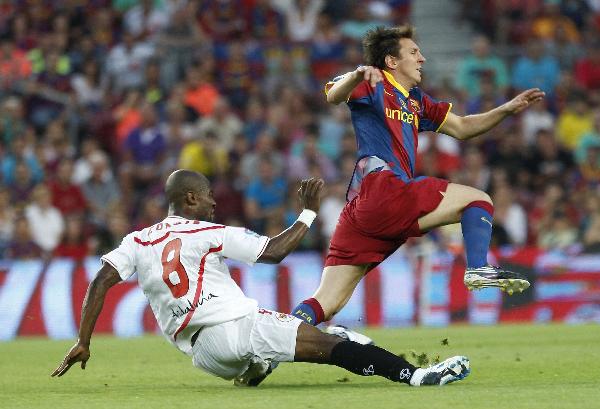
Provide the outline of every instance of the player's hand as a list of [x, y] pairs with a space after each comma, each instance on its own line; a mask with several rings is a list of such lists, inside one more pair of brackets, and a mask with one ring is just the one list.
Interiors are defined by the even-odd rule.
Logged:
[[510, 101], [506, 103], [506, 107], [511, 114], [516, 114], [527, 108], [531, 105], [541, 100], [545, 97], [545, 93], [538, 88], [532, 88], [534, 89], [529, 89], [521, 93], [514, 98]]
[[89, 347], [79, 343], [76, 343], [70, 350], [67, 354], [62, 362], [54, 371], [51, 375], [52, 377], [57, 376], [61, 377], [63, 375], [69, 370], [71, 366], [78, 362], [81, 362], [81, 368], [84, 369], [88, 360], [90, 355]]
[[300, 188], [298, 189], [298, 193], [302, 206], [307, 209], [317, 212], [319, 212], [322, 189], [324, 185], [324, 181], [319, 178], [311, 178], [309, 179], [302, 180]]
[[359, 66], [355, 71], [356, 75], [369, 82], [372, 87], [375, 87], [377, 83], [383, 81], [383, 75], [380, 69], [373, 66]]

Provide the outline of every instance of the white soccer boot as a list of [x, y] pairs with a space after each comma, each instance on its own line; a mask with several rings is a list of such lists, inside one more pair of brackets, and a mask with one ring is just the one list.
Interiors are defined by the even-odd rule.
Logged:
[[261, 360], [256, 362], [251, 363], [247, 370], [241, 375], [235, 378], [234, 379], [234, 385], [240, 387], [255, 387], [259, 385], [267, 376], [271, 374], [274, 369], [278, 366], [279, 362], [273, 361], [265, 361]]
[[350, 341], [356, 342], [363, 345], [375, 345], [374, 341], [370, 338], [365, 335], [359, 333], [355, 331], [351, 330], [344, 326], [340, 325], [334, 325], [332, 326], [328, 326], [324, 331], [325, 333], [337, 336]]
[[470, 374], [470, 363], [467, 357], [461, 356], [454, 356], [438, 364], [425, 368], [417, 368], [410, 379], [410, 386], [424, 386], [435, 385], [439, 386], [464, 379]]

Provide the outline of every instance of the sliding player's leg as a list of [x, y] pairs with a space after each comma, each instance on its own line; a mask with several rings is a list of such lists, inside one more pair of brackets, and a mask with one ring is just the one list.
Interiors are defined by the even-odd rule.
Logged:
[[463, 379], [470, 374], [470, 367], [469, 360], [463, 356], [449, 358], [439, 364], [425, 368], [415, 367], [403, 358], [377, 346], [371, 345], [364, 345], [351, 341], [343, 340], [338, 337], [326, 334], [303, 322], [298, 328], [294, 361], [334, 365], [345, 369], [355, 374], [363, 376], [381, 376], [395, 382], [405, 383], [412, 386], [441, 385]]
[[488, 264], [487, 257], [491, 239], [493, 218], [493, 205], [491, 199], [486, 193], [471, 187], [450, 183], [445, 192], [440, 192], [444, 197], [435, 210], [419, 218], [418, 223], [421, 232], [426, 232], [436, 227], [461, 222], [466, 252], [467, 264], [464, 281], [469, 290], [487, 287], [498, 287], [510, 294], [516, 291], [521, 292], [530, 286], [526, 278], [517, 273], [506, 271]]

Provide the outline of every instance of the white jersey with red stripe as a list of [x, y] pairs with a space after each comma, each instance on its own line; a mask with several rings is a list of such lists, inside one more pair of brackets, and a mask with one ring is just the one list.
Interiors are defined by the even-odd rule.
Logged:
[[226, 226], [202, 221], [190, 220], [177, 216], [171, 216], [148, 228], [131, 233], [124, 238], [118, 248], [103, 256], [102, 260], [115, 268], [124, 281], [137, 272], [138, 282], [148, 299], [153, 312], [164, 335], [184, 353], [191, 354], [191, 336], [202, 327], [218, 324], [242, 317], [256, 309], [257, 301], [246, 297], [232, 278], [224, 259], [229, 258], [247, 263], [251, 265], [260, 257], [270, 239], [243, 228]]

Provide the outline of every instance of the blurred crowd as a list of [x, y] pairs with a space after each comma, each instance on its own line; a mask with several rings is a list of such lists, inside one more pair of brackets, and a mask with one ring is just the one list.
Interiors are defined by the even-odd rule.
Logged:
[[[162, 190], [165, 177], [177, 167], [202, 171], [211, 181], [217, 205], [216, 222], [245, 226], [272, 236], [294, 222], [300, 209], [296, 193], [299, 179], [318, 175], [327, 182], [319, 220], [301, 244], [304, 249], [325, 250], [345, 201], [346, 187], [354, 166], [356, 145], [347, 107], [326, 105], [322, 87], [329, 78], [354, 69], [363, 62], [360, 39], [367, 30], [379, 25], [394, 25], [409, 21], [410, 0], [91, 0], [26, 0], [0, 3], [0, 257], [11, 258], [100, 255], [116, 246], [127, 232], [154, 224], [165, 216], [166, 206]], [[450, 100], [457, 114], [476, 113], [496, 106], [524, 88], [539, 87], [547, 92], [547, 101], [466, 144], [432, 132], [421, 136], [418, 163], [420, 173], [443, 177], [488, 191], [496, 203], [494, 243], [592, 251], [600, 247], [600, 31], [600, 1], [492, 1], [451, 0], [463, 11], [460, 24], [469, 24], [482, 34], [473, 39], [473, 48], [455, 74], [434, 87], [425, 80], [422, 87], [438, 99]], [[461, 234], [451, 227], [431, 237], [445, 245]]]

